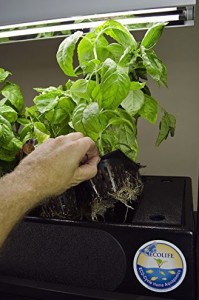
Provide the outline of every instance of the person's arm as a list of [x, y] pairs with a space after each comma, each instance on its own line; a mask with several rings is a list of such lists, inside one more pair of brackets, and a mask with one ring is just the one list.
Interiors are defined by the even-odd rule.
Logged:
[[95, 176], [97, 172], [97, 165], [99, 161], [98, 151], [93, 141], [89, 138], [84, 136], [80, 133], [73, 133], [66, 136], [62, 136], [54, 139], [50, 139], [36, 148], [33, 152], [23, 159], [13, 172], [0, 178], [0, 248], [15, 225], [26, 212], [35, 206], [41, 201], [51, 196], [59, 195], [67, 189]]

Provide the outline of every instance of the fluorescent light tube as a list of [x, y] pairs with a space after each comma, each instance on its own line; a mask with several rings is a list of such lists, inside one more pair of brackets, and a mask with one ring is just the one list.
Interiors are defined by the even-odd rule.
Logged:
[[[104, 23], [104, 21], [93, 21], [89, 22], [86, 22], [70, 24], [57, 25], [51, 26], [30, 28], [24, 29], [20, 29], [9, 31], [0, 32], [0, 38], [5, 38], [28, 35], [32, 35], [42, 33], [56, 32], [70, 30], [77, 30], [93, 28], [98, 26]], [[117, 19], [121, 24], [125, 25], [129, 25], [147, 23], [165, 22], [174, 21], [179, 21], [181, 17], [177, 14], [172, 15], [158, 16], [140, 17], [121, 19]]]
[[0, 26], [0, 30], [23, 27], [24, 26], [28, 27], [31, 26], [37, 26], [45, 24], [45, 25], [49, 24], [65, 22], [71, 22], [80, 21], [86, 19], [94, 19], [111, 18], [135, 15], [135, 16], [139, 15], [148, 14], [155, 14], [160, 13], [175, 12], [177, 11], [177, 7], [170, 7], [166, 8], [152, 9], [139, 10], [135, 10], [119, 12], [115, 12], [99, 14], [87, 15], [70, 17], [66, 18], [62, 18], [49, 20], [45, 20], [32, 22], [15, 24]]

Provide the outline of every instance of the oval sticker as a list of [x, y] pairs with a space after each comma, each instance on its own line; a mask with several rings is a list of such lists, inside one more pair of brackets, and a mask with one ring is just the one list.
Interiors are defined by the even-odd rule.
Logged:
[[148, 289], [157, 292], [168, 292], [173, 290], [181, 284], [185, 277], [187, 268], [185, 258], [180, 249], [171, 243], [163, 240], [155, 240], [146, 243], [139, 248], [135, 255], [133, 265], [134, 271], [136, 276], [140, 283]]

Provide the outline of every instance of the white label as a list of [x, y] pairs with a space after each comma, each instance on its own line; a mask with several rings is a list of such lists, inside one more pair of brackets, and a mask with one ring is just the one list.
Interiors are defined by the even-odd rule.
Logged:
[[173, 290], [181, 284], [185, 277], [187, 268], [186, 263], [184, 256], [180, 250], [176, 246], [169, 242], [161, 240], [155, 240], [146, 243], [138, 249], [134, 258], [133, 266], [135, 274], [140, 283], [148, 289], [157, 292], [168, 292]]

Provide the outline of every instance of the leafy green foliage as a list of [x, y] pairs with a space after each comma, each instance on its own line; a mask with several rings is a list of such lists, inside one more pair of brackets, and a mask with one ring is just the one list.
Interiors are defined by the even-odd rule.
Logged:
[[147, 31], [143, 39], [142, 38], [141, 46], [143, 46], [147, 49], [153, 48], [156, 44], [158, 41], [163, 31], [165, 24], [161, 23], [157, 23], [151, 28]]
[[21, 92], [19, 86], [13, 83], [7, 81], [7, 78], [11, 73], [7, 71], [0, 67], [0, 83], [1, 81], [0, 92], [3, 97], [0, 101], [0, 175], [4, 170], [2, 167], [2, 161], [6, 161], [7, 165], [5, 166], [6, 170], [8, 165], [10, 169], [14, 166], [9, 162], [14, 162], [17, 154], [20, 150], [22, 146], [22, 143], [18, 134], [18, 129], [17, 131], [19, 125], [17, 121], [23, 108], [23, 97]]
[[[97, 144], [101, 155], [116, 149], [120, 149], [131, 158], [135, 160], [138, 152], [137, 137], [137, 123], [139, 118], [143, 118], [151, 124], [156, 124], [158, 118], [159, 108], [159, 104], [151, 95], [149, 88], [146, 84], [147, 80], [147, 75], [149, 75], [160, 85], [167, 86], [167, 70], [165, 65], [158, 57], [153, 49], [160, 37], [164, 28], [165, 24], [161, 23], [155, 24], [149, 28], [141, 41], [137, 42], [127, 28], [118, 22], [113, 20], [109, 20], [92, 31], [84, 35], [79, 32], [74, 34], [63, 41], [58, 49], [57, 58], [58, 63], [62, 69], [64, 64], [64, 73], [70, 76], [78, 77], [72, 84], [68, 91], [76, 106], [72, 114], [72, 120], [70, 124], [73, 130], [81, 132], [91, 137]], [[165, 117], [163, 117], [160, 126], [160, 133], [156, 144], [158, 145], [167, 137], [169, 132], [174, 133], [175, 124], [174, 119], [171, 125], [165, 125]], [[76, 67], [74, 66], [75, 56], [78, 62]], [[162, 128], [167, 126], [167, 130]]]
[[166, 112], [165, 112], [160, 123], [160, 129], [158, 137], [156, 143], [157, 146], [159, 146], [161, 142], [167, 138], [169, 134], [173, 137], [175, 132], [176, 122], [176, 120], [174, 116], [173, 115]]
[[83, 32], [77, 31], [72, 35], [65, 39], [63, 43], [60, 44], [59, 50], [57, 53], [57, 59], [59, 63], [60, 67], [66, 75], [71, 76], [76, 76], [75, 72], [73, 68], [73, 57], [74, 51], [76, 44], [81, 36], [82, 36]]
[[33, 105], [24, 109], [24, 100], [18, 85], [7, 80], [10, 73], [0, 67], [0, 92], [2, 96], [0, 103], [0, 166], [5, 166], [4, 161], [10, 168], [10, 163], [16, 162], [23, 151], [27, 155], [33, 148], [33, 141], [35, 146], [43, 142], [50, 137], [55, 137], [75, 131], [79, 131], [93, 139], [97, 144], [100, 154], [102, 155], [117, 149], [121, 150], [131, 159], [135, 161], [138, 153], [137, 134], [137, 125], [140, 118], [147, 120], [151, 124], [156, 124], [159, 116], [159, 112], [163, 111], [163, 115], [159, 126], [160, 130], [156, 143], [158, 145], [170, 135], [174, 135], [176, 122], [175, 117], [159, 107], [158, 101], [153, 98], [147, 83], [148, 75], [160, 85], [167, 86], [167, 68], [157, 55], [153, 49], [162, 34], [165, 24], [155, 24], [147, 30], [142, 40], [137, 42], [127, 27], [114, 20], [109, 20], [92, 31], [84, 35], [82, 31], [78, 31], [65, 38], [59, 47], [56, 56], [59, 66], [66, 75], [75, 78], [67, 80], [66, 85], [55, 87], [39, 88], [35, 89], [38, 94], [33, 100]]
[[[72, 113], [75, 107], [75, 103], [68, 92], [66, 87], [58, 86], [60, 87], [51, 87], [44, 89], [36, 89], [39, 91], [39, 95], [34, 98], [33, 101], [35, 105], [26, 108], [25, 115], [30, 121], [26, 125], [23, 130], [32, 124], [33, 126], [33, 131], [32, 138], [36, 138], [37, 142], [40, 143], [44, 142], [48, 137], [55, 137], [66, 134], [72, 131], [72, 128], [68, 125], [71, 120]], [[29, 132], [26, 133], [29, 135]]]
[[6, 79], [11, 73], [7, 71], [2, 68], [0, 68], [0, 83], [4, 81], [5, 79], [6, 81]]
[[24, 102], [23, 96], [19, 87], [17, 84], [9, 82], [6, 82], [1, 91], [1, 94], [4, 96], [8, 103], [9, 103], [15, 108], [18, 113], [21, 113], [23, 109], [23, 100]]

